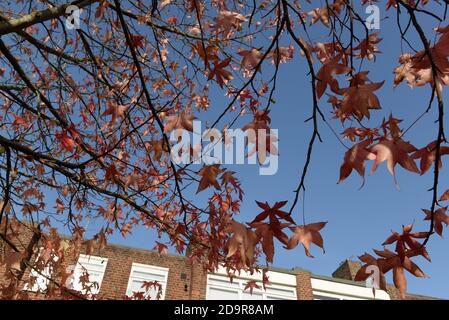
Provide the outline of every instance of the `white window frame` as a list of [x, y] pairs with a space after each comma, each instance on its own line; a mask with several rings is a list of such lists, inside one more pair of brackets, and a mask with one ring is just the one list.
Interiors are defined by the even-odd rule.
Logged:
[[131, 269], [129, 277], [128, 282], [126, 293], [127, 296], [130, 297], [134, 294], [131, 289], [133, 279], [141, 280], [146, 281], [156, 281], [153, 279], [147, 278], [145, 277], [133, 276], [134, 271], [143, 272], [150, 272], [164, 277], [164, 281], [158, 281], [162, 288], [161, 300], [165, 300], [165, 293], [167, 288], [169, 268], [145, 264], [136, 263], [132, 263]]
[[[44, 269], [39, 271], [34, 270], [36, 269], [32, 267], [28, 277], [31, 278], [31, 277], [35, 278], [34, 285], [30, 288], [28, 283], [25, 284], [23, 290], [36, 293], [44, 293], [47, 289], [50, 280], [47, 278], [51, 278], [53, 271], [51, 266], [46, 265]], [[50, 260], [51, 258], [56, 263], [60, 258], [52, 252]], [[39, 260], [39, 258], [42, 253], [43, 248], [41, 248], [35, 260], [35, 262]]]
[[101, 266], [99, 279], [96, 280], [98, 287], [92, 294], [97, 294], [100, 292], [101, 286], [105, 273], [106, 267], [109, 259], [103, 257], [88, 255], [80, 254], [77, 262], [74, 269], [73, 274], [72, 289], [85, 293], [79, 280], [83, 273], [86, 271], [89, 273], [89, 269], [88, 269], [82, 264], [96, 264], [97, 266]]
[[[230, 280], [228, 276], [213, 274], [209, 274], [207, 278], [206, 295], [206, 300], [209, 296], [209, 291], [211, 287], [220, 290], [220, 289], [228, 291], [238, 291], [238, 300], [243, 300], [243, 292], [249, 293], [249, 289], [245, 290], [244, 289], [248, 281], [255, 279], [250, 279], [234, 277], [232, 283], [238, 283], [238, 288], [223, 284], [224, 285], [219, 285], [215, 284], [211, 285], [209, 280], [227, 281], [230, 285]], [[296, 286], [284, 284], [279, 284], [273, 283], [269, 285], [265, 285], [267, 289], [274, 288], [272, 289], [289, 290], [294, 294], [292, 296], [279, 294], [274, 293], [263, 290], [263, 285], [261, 281], [256, 281], [257, 285], [260, 286], [260, 289], [254, 288], [252, 292], [263, 295], [261, 300], [267, 300], [269, 296], [286, 300], [297, 300], [297, 295]]]
[[330, 279], [328, 280], [317, 278], [312, 277], [311, 281], [314, 299], [319, 301], [320, 297], [339, 300], [390, 300], [390, 297], [388, 293], [382, 290], [376, 289], [375, 292], [375, 297], [373, 294], [373, 289], [357, 284], [344, 283]]

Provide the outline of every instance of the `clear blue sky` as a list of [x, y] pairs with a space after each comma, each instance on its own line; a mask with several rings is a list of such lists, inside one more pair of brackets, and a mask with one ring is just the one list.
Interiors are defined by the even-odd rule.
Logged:
[[[324, 141], [315, 145], [306, 183], [305, 211], [307, 222], [330, 221], [322, 232], [325, 243], [325, 254], [316, 246], [311, 247], [314, 259], [305, 257], [302, 247], [287, 251], [278, 246], [273, 265], [286, 268], [301, 267], [322, 275], [330, 275], [345, 258], [355, 259], [366, 251], [372, 253], [371, 248], [381, 249], [381, 244], [390, 234], [390, 229], [400, 231], [402, 224], [415, 223], [414, 230], [425, 232], [428, 228], [428, 222], [424, 223], [421, 208], [428, 208], [431, 203], [431, 193], [427, 191], [432, 185], [432, 171], [423, 176], [408, 172], [397, 166], [397, 176], [400, 186], [399, 191], [383, 163], [374, 175], [367, 176], [372, 165], [368, 162], [366, 184], [360, 191], [361, 178], [354, 172], [342, 185], [337, 185], [340, 165], [346, 150], [326, 126], [321, 122], [320, 133]], [[246, 193], [239, 217], [240, 221], [250, 221], [260, 212], [254, 200], [273, 202], [288, 199], [290, 205], [304, 164], [308, 141], [311, 134], [311, 123], [303, 123], [312, 113], [310, 85], [304, 60], [300, 58], [281, 67], [275, 97], [276, 103], [271, 107], [272, 128], [279, 129], [279, 147], [280, 153], [278, 174], [271, 176], [260, 176], [256, 165], [225, 166], [237, 172]], [[378, 45], [383, 54], [377, 55], [376, 65], [364, 62], [370, 71], [369, 77], [374, 82], [386, 80], [385, 84], [378, 92], [383, 110], [371, 112], [373, 120], [368, 123], [375, 127], [392, 112], [395, 117], [405, 119], [402, 127], [407, 127], [427, 106], [430, 91], [429, 87], [410, 89], [404, 84], [393, 90], [393, 70], [397, 64], [397, 58], [405, 44], [400, 42], [395, 20], [395, 12], [391, 9], [389, 18], [381, 22], [381, 36], [384, 40]], [[432, 259], [432, 264], [421, 258], [414, 259], [430, 278], [421, 280], [408, 275], [408, 292], [445, 298], [449, 298], [449, 282], [447, 274], [449, 256], [447, 240], [434, 235], [429, 242], [428, 249]], [[436, 139], [437, 129], [433, 122], [437, 117], [434, 109], [404, 137], [419, 148]], [[146, 230], [136, 230], [124, 240], [118, 233], [111, 238], [112, 242], [150, 249], [154, 246], [154, 233]], [[211, 119], [223, 110], [229, 100], [218, 92], [212, 99], [211, 108], [207, 117]], [[449, 159], [444, 159], [440, 188], [441, 193], [449, 187]], [[324, 96], [319, 105], [329, 120], [331, 108]], [[302, 204], [301, 198], [293, 216], [301, 224]], [[338, 133], [344, 131], [339, 121], [332, 119], [331, 124]], [[409, 32], [411, 41], [421, 50], [413, 29]], [[206, 190], [199, 196], [200, 201], [211, 195], [212, 190]], [[238, 122], [237, 127], [250, 121], [250, 115]], [[431, 35], [433, 25], [425, 24], [426, 30]], [[445, 88], [445, 102], [449, 105], [448, 88]], [[321, 36], [312, 36], [313, 40], [326, 40]], [[386, 17], [385, 9], [381, 8], [382, 18]], [[263, 71], [268, 73], [270, 69], [264, 67]], [[449, 231], [444, 230], [446, 238]], [[299, 51], [296, 47], [296, 59]]]

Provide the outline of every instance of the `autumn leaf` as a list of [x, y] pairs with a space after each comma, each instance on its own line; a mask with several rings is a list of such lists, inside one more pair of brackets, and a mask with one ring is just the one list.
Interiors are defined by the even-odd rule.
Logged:
[[253, 120], [249, 123], [242, 127], [242, 131], [246, 133], [248, 138], [247, 141], [248, 144], [254, 144], [253, 148], [245, 155], [249, 157], [256, 153], [259, 164], [264, 164], [266, 160], [267, 154], [274, 155], [278, 155], [278, 150], [276, 144], [278, 138], [275, 134], [269, 127], [271, 120], [269, 116], [269, 110], [258, 110], [254, 115]]
[[215, 76], [217, 82], [222, 89], [224, 87], [222, 86], [233, 79], [232, 73], [224, 69], [226, 67], [230, 64], [231, 60], [231, 57], [228, 58], [218, 63], [214, 63], [214, 67], [212, 70], [208, 71], [208, 80], [212, 80]]
[[324, 253], [323, 239], [319, 231], [324, 228], [327, 222], [319, 222], [315, 223], [299, 226], [291, 227], [290, 228], [294, 233], [292, 237], [290, 238], [286, 247], [288, 249], [292, 249], [296, 247], [300, 242], [303, 246], [307, 256], [313, 258], [310, 252], [310, 247], [312, 243], [323, 249]]
[[369, 61], [375, 58], [375, 54], [380, 52], [376, 46], [376, 45], [383, 39], [379, 38], [379, 32], [375, 32], [375, 33], [370, 34], [367, 39], [362, 40], [359, 45], [358, 45], [352, 50], [360, 50], [360, 53], [356, 56], [358, 56], [363, 59], [363, 58], [367, 57]]
[[131, 233], [132, 227], [133, 226], [129, 223], [124, 223], [121, 228], [121, 233], [124, 238], [126, 238], [126, 235], [129, 233]]
[[156, 242], [156, 246], [152, 249], [155, 250], [160, 254], [164, 254], [168, 252], [168, 248], [167, 245], [164, 244], [157, 241], [154, 242]]
[[[433, 141], [423, 148], [418, 150], [410, 156], [413, 159], [420, 159], [420, 174], [422, 175], [427, 172], [430, 168], [432, 164], [436, 159], [436, 155], [437, 141]], [[444, 146], [440, 146], [440, 153], [439, 168], [441, 169], [442, 165], [441, 156], [449, 154], [449, 147]]]
[[95, 242], [96, 244], [95, 238], [92, 238], [92, 239], [85, 241], [84, 244], [86, 247], [86, 255], [92, 255], [93, 251], [94, 253], [95, 246]]
[[[181, 129], [185, 129], [185, 130], [193, 132], [193, 122], [196, 118], [192, 115], [188, 113], [185, 110], [178, 115], [166, 116], [165, 115], [164, 120], [167, 120], [167, 122], [164, 126], [164, 133], [169, 133], [174, 130]], [[161, 148], [162, 150], [162, 145]]]
[[215, 164], [211, 165], [205, 165], [197, 174], [202, 177], [199, 183], [199, 185], [196, 193], [198, 193], [211, 186], [214, 186], [216, 190], [221, 190], [221, 188], [218, 182], [217, 181], [217, 175], [223, 172], [223, 171], [224, 170], [220, 169], [220, 164]]
[[379, 271], [379, 288], [383, 290], [387, 290], [386, 283], [385, 275], [383, 271], [382, 260], [374, 258], [371, 254], [366, 253], [358, 257], [360, 260], [365, 263], [357, 272], [354, 278], [355, 281], [366, 281], [370, 277], [374, 276], [375, 268]]
[[213, 28], [217, 33], [222, 33], [224, 38], [229, 38], [233, 30], [234, 29], [238, 31], [242, 29], [241, 24], [247, 20], [245, 16], [237, 12], [233, 12], [224, 10], [219, 12], [219, 14], [214, 20], [216, 23]]
[[145, 37], [144, 37], [140, 35], [131, 35], [131, 39], [132, 43], [135, 47], [138, 47], [143, 48], [144, 47], [144, 43]]
[[57, 133], [55, 135], [56, 139], [60, 142], [63, 148], [64, 149], [69, 152], [73, 152], [76, 146], [76, 142], [70, 137], [69, 137], [65, 131], [61, 131], [63, 132]]
[[317, 80], [316, 91], [319, 99], [324, 93], [328, 85], [333, 91], [337, 91], [339, 87], [337, 81], [334, 77], [334, 75], [339, 74], [345, 74], [349, 73], [351, 69], [347, 66], [343, 64], [338, 63], [339, 57], [329, 62], [324, 64], [320, 69], [316, 75]]
[[269, 223], [257, 222], [251, 222], [250, 226], [255, 229], [255, 232], [257, 236], [257, 242], [261, 241], [262, 245], [262, 249], [265, 254], [267, 263], [273, 262], [274, 252], [275, 252], [274, 241], [275, 236], [279, 241], [285, 245], [287, 245], [288, 241], [288, 237], [282, 230], [290, 225], [290, 223], [285, 223], [273, 224]]
[[263, 55], [260, 51], [260, 49], [253, 48], [250, 50], [243, 50], [238, 52], [238, 54], [242, 56], [241, 67], [242, 67], [249, 70], [256, 68], [259, 64], [261, 59], [262, 59]]
[[[419, 242], [415, 240], [416, 238], [420, 239], [425, 238], [430, 234], [427, 232], [411, 232], [414, 225], [410, 224], [403, 227], [403, 233], [401, 234], [393, 231], [391, 236], [388, 237], [382, 245], [387, 245], [391, 244], [396, 243], [395, 251], [397, 252], [399, 256], [404, 257], [409, 250], [418, 250], [423, 246]], [[424, 247], [424, 250], [420, 252], [421, 255], [429, 261], [430, 261], [430, 257]]]
[[219, 49], [217, 46], [211, 45], [205, 46], [201, 41], [197, 41], [192, 47], [194, 52], [199, 55], [201, 59], [205, 62], [207, 67], [209, 67], [210, 63], [216, 63], [220, 60], [217, 54]]
[[279, 218], [283, 219], [289, 222], [294, 224], [295, 223], [291, 217], [287, 212], [280, 210], [279, 209], [286, 205], [288, 201], [284, 201], [276, 202], [271, 208], [268, 202], [263, 203], [263, 202], [256, 201], [257, 205], [264, 210], [255, 217], [257, 218], [254, 218], [253, 222], [259, 222], [264, 220], [267, 218], [269, 219], [270, 223], [279, 223]]
[[397, 182], [395, 174], [395, 166], [399, 163], [403, 168], [407, 170], [415, 173], [419, 173], [419, 170], [413, 160], [408, 154], [417, 150], [412, 144], [411, 144], [402, 140], [403, 139], [391, 140], [383, 138], [380, 140], [381, 141], [368, 149], [368, 150], [376, 155], [376, 158], [374, 164], [371, 169], [371, 173], [374, 173], [380, 163], [387, 160], [387, 166], [388, 170], [394, 178], [395, 183], [397, 186]]
[[169, 151], [164, 139], [161, 139], [157, 140], [153, 140], [149, 142], [146, 142], [145, 144], [149, 151], [153, 151], [154, 153], [154, 159], [157, 161], [161, 161], [161, 156], [162, 158], [163, 153], [168, 153], [168, 151]]
[[[447, 207], [446, 205], [446, 207], [442, 207], [436, 210], [433, 215], [434, 228], [436, 233], [442, 237], [443, 229], [443, 223], [447, 226], [449, 223], [449, 216], [446, 215]], [[432, 213], [431, 211], [426, 209], [422, 209], [426, 216], [424, 219], [430, 221], [432, 218]]]
[[220, 177], [222, 185], [226, 188], [230, 185], [231, 185], [238, 194], [239, 195], [239, 199], [242, 200], [243, 198], [244, 192], [241, 186], [241, 184], [235, 176], [235, 172], [231, 171], [225, 171]]
[[120, 105], [113, 103], [109, 103], [107, 108], [105, 112], [103, 112], [102, 116], [104, 117], [110, 115], [111, 117], [109, 124], [112, 125], [116, 124], [118, 118], [123, 118], [127, 109], [128, 109], [128, 106], [124, 105]]
[[246, 284], [245, 289], [244, 287], [244, 291], [245, 291], [249, 289], [251, 296], [253, 293], [253, 291], [256, 287], [256, 289], [260, 289], [260, 287], [255, 280], [249, 280]]
[[445, 201], [449, 200], [449, 190], [446, 190], [442, 195], [439, 200], [440, 201]]
[[226, 245], [227, 253], [227, 258], [234, 256], [238, 252], [240, 256], [241, 261], [244, 266], [251, 267], [254, 261], [254, 253], [255, 247], [257, 243], [257, 237], [256, 233], [248, 228], [244, 225], [232, 219], [225, 228], [225, 232], [232, 234], [228, 240]]
[[343, 100], [341, 104], [341, 108], [337, 110], [336, 115], [338, 117], [343, 121], [347, 119], [352, 116], [360, 121], [365, 117], [369, 119], [370, 117], [369, 109], [381, 109], [380, 103], [378, 98], [373, 92], [377, 90], [384, 84], [384, 80], [382, 82], [365, 84], [353, 86], [346, 88], [340, 89], [338, 92], [343, 95]]
[[376, 254], [382, 257], [382, 272], [386, 273], [390, 270], [393, 270], [393, 281], [396, 288], [399, 289], [402, 299], [405, 299], [405, 297], [407, 286], [407, 282], [404, 270], [406, 270], [413, 275], [417, 277], [425, 278], [426, 276], [422, 270], [407, 256], [401, 256], [392, 252], [387, 249], [383, 250], [384, 251], [374, 250]]
[[359, 175], [364, 179], [365, 169], [365, 160], [376, 160], [376, 155], [368, 151], [367, 148], [372, 142], [368, 140], [366, 140], [361, 142], [357, 143], [350, 149], [345, 153], [344, 159], [343, 163], [340, 168], [340, 177], [338, 183], [342, 182], [350, 175], [353, 170], [356, 170]]

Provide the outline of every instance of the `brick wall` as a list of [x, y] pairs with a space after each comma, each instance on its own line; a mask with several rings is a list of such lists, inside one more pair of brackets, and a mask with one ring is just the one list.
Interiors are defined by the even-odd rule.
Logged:
[[313, 300], [313, 293], [311, 281], [311, 273], [307, 271], [303, 270], [295, 270], [296, 272], [296, 282], [297, 296], [298, 300]]
[[361, 267], [361, 263], [357, 261], [347, 260], [346, 260], [332, 273], [332, 277], [336, 278], [349, 280], [353, 281], [355, 278], [355, 276], [358, 271]]
[[[98, 298], [105, 299], [121, 299], [125, 296], [133, 263], [145, 264], [168, 268], [169, 270], [165, 295], [165, 299], [172, 300], [182, 299], [189, 300], [201, 300], [206, 298], [207, 276], [199, 262], [192, 263], [190, 259], [185, 256], [166, 254], [159, 254], [152, 251], [116, 245], [108, 245], [100, 251], [96, 250], [92, 255], [108, 259]], [[313, 300], [313, 292], [310, 272], [299, 268], [286, 272], [296, 274], [296, 288], [298, 300]], [[346, 259], [332, 275], [332, 277], [349, 280], [353, 280], [356, 273], [360, 267], [360, 263]], [[18, 239], [15, 244], [21, 251], [25, 249], [32, 234], [31, 230], [24, 226], [20, 229]], [[394, 286], [388, 285], [388, 293], [393, 300], [400, 299], [399, 291]], [[65, 266], [75, 265], [79, 257], [69, 254]], [[0, 239], [0, 260], [3, 260], [5, 251], [8, 247]], [[9, 282], [4, 278], [5, 267], [0, 265], [0, 285]], [[27, 293], [23, 298], [34, 299], [45, 299], [44, 296]], [[424, 299], [429, 297], [413, 295], [407, 295], [406, 299]], [[27, 281], [29, 270], [24, 275], [23, 280]]]
[[[176, 299], [205, 299], [206, 295], [206, 288], [207, 276], [203, 271], [200, 264], [191, 263], [190, 259], [184, 256], [164, 254], [159, 254], [152, 251], [116, 245], [108, 245], [100, 251], [95, 250], [92, 255], [108, 259], [103, 280], [100, 287], [99, 296], [103, 299], [121, 299], [125, 296], [131, 271], [132, 263], [137, 263], [164, 267], [169, 269], [167, 281], [167, 286], [165, 294], [165, 299], [173, 300]], [[20, 227], [18, 241], [13, 242], [21, 252], [26, 248], [32, 235], [32, 231], [25, 226]], [[6, 285], [9, 284], [9, 280], [5, 278], [5, 265], [0, 265], [0, 284]], [[9, 250], [9, 247], [0, 238], [0, 261], [4, 261], [5, 254], [5, 250]], [[78, 257], [68, 254], [65, 263], [66, 267], [72, 265], [76, 265]], [[40, 299], [45, 298], [43, 295], [26, 292], [26, 298], [33, 299]], [[23, 276], [23, 283], [28, 280], [29, 270]], [[84, 247], [80, 253], [85, 253]]]
[[126, 292], [132, 265], [132, 263], [137, 263], [164, 267], [169, 269], [167, 281], [167, 286], [165, 294], [165, 299], [169, 300], [182, 299], [204, 299], [206, 288], [206, 276], [199, 266], [191, 263], [187, 257], [164, 254], [160, 254], [151, 251], [114, 245], [109, 245], [100, 252], [95, 252], [92, 254], [108, 259], [108, 261], [99, 294], [103, 299], [119, 299], [123, 298]]

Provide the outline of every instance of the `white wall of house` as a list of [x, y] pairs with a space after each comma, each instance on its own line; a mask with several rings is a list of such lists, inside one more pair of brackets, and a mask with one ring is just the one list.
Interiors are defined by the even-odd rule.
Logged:
[[382, 300], [390, 300], [388, 293], [382, 290], [375, 290], [375, 297], [373, 294], [373, 289], [368, 287], [360, 286], [355, 284], [343, 283], [337, 281], [327, 280], [312, 277], [311, 279], [314, 299], [341, 300], [369, 300], [373, 299]]

